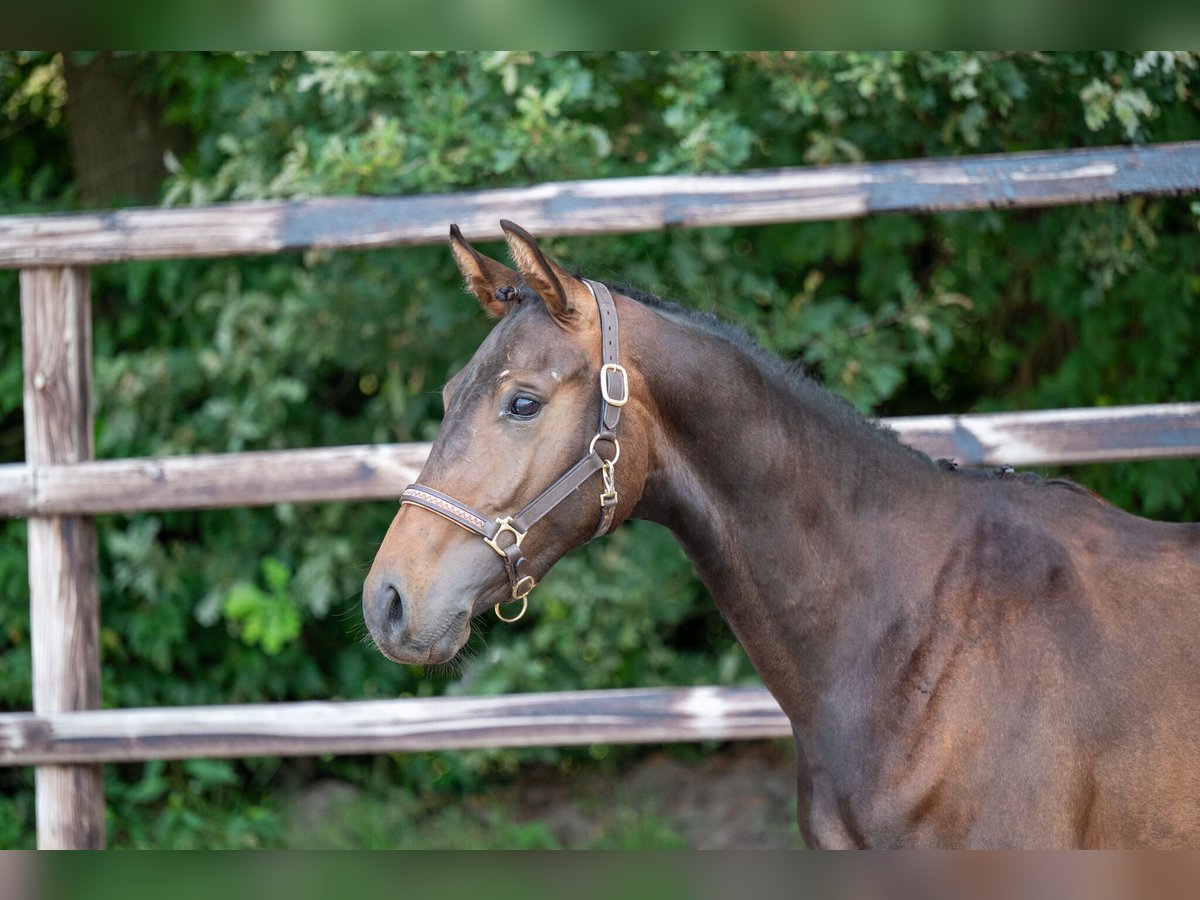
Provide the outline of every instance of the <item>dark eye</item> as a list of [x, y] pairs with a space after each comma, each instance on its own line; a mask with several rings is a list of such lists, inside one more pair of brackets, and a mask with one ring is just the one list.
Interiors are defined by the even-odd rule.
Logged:
[[517, 395], [510, 401], [509, 410], [512, 415], [518, 418], [531, 418], [537, 415], [541, 407], [541, 403], [537, 400], [531, 397], [524, 395]]

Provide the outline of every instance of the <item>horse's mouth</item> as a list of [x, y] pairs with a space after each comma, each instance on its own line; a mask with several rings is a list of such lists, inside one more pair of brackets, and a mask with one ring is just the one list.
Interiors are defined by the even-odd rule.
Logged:
[[469, 616], [467, 611], [461, 611], [449, 617], [444, 626], [430, 638], [422, 636], [417, 640], [408, 635], [399, 646], [386, 646], [376, 638], [375, 642], [378, 650], [388, 659], [402, 665], [434, 665], [452, 662], [466, 644], [470, 636]]

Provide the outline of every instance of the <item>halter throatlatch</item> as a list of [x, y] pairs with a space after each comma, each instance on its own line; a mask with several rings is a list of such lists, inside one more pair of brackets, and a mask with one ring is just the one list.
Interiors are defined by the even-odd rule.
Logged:
[[[403, 491], [400, 503], [413, 505], [428, 510], [477, 535], [501, 557], [510, 585], [511, 601], [522, 601], [521, 609], [515, 616], [507, 618], [501, 613], [500, 602], [495, 605], [496, 615], [504, 622], [515, 622], [523, 616], [528, 606], [528, 597], [538, 582], [532, 576], [521, 572], [525, 559], [521, 548], [530, 528], [569, 497], [597, 472], [601, 473], [603, 489], [599, 497], [600, 519], [593, 537], [608, 533], [614, 518], [619, 497], [615, 484], [615, 467], [621, 453], [615, 432], [622, 408], [630, 398], [627, 371], [619, 364], [619, 339], [616, 306], [611, 294], [603, 284], [585, 280], [598, 305], [602, 345], [602, 363], [599, 374], [601, 404], [599, 428], [583, 457], [518, 513], [491, 518], [450, 496], [418, 483], [411, 484]], [[612, 457], [601, 456], [597, 444], [612, 445]]]

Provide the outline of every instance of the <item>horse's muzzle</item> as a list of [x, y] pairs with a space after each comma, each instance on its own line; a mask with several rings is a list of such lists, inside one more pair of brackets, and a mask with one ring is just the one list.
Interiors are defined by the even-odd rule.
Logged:
[[386, 578], [377, 578], [373, 571], [364, 586], [363, 613], [368, 630], [381, 653], [397, 663], [423, 665], [447, 662], [455, 656], [469, 636], [469, 611], [448, 611], [441, 615], [416, 616], [402, 586]]
[[381, 612], [380, 621], [380, 632], [389, 642], [393, 642], [403, 634], [407, 616], [407, 606], [403, 596], [395, 586], [389, 583], [383, 585], [379, 595], [375, 601], [376, 605]]
[[400, 588], [390, 581], [376, 577], [373, 571], [364, 585], [363, 598], [363, 616], [369, 632], [381, 652], [390, 658], [397, 659], [393, 652], [400, 650], [405, 642], [405, 632], [408, 621], [408, 605]]

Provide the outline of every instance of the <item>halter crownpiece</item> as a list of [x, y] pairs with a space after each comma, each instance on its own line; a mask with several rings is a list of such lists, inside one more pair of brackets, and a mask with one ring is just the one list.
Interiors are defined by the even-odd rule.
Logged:
[[[528, 597], [537, 583], [533, 576], [520, 573], [523, 562], [522, 544], [530, 528], [564, 501], [599, 471], [604, 485], [599, 498], [601, 516], [593, 538], [607, 533], [613, 522], [619, 497], [615, 485], [615, 467], [620, 455], [620, 447], [615, 432], [622, 408], [629, 400], [629, 377], [619, 361], [619, 337], [616, 305], [608, 288], [603, 284], [584, 279], [598, 305], [600, 322], [602, 362], [599, 374], [601, 405], [599, 427], [584, 456], [515, 515], [490, 518], [472, 507], [432, 488], [416, 483], [409, 485], [402, 494], [400, 502], [426, 509], [479, 536], [501, 557], [510, 583], [510, 601], [522, 600], [522, 607], [515, 617], [507, 618], [500, 611], [500, 602], [495, 605], [496, 615], [504, 622], [515, 622], [523, 616], [528, 607]], [[602, 457], [596, 448], [600, 442], [613, 444], [612, 458]]]

